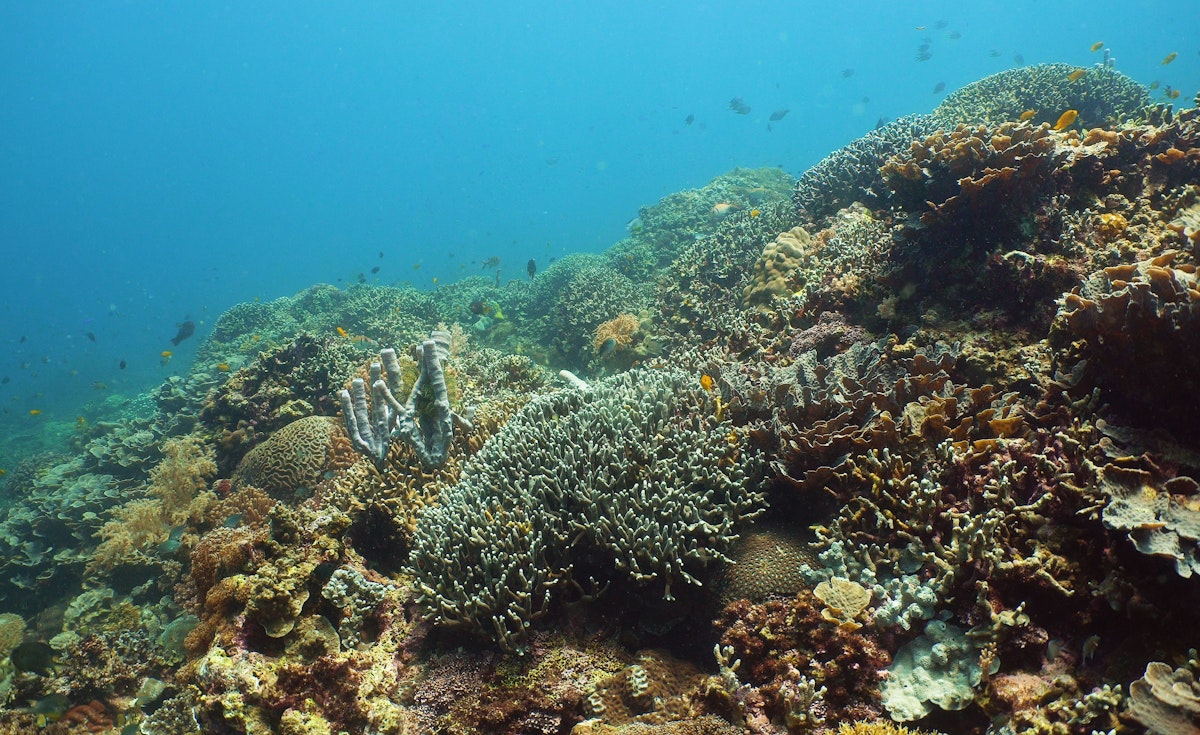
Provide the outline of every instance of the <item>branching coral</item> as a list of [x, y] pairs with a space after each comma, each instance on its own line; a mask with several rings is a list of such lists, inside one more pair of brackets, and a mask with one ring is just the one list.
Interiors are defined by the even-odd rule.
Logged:
[[596, 575], [663, 587], [663, 597], [671, 600], [673, 584], [698, 584], [697, 576], [708, 562], [722, 559], [740, 524], [760, 512], [762, 497], [754, 488], [758, 459], [728, 422], [720, 419], [713, 397], [692, 376], [682, 372], [637, 370], [591, 386], [588, 391], [568, 390], [533, 400], [469, 461], [458, 484], [442, 492], [438, 505], [425, 511], [418, 522], [411, 563], [421, 603], [437, 622], [489, 637], [511, 650], [520, 650], [530, 622], [547, 610], [558, 589], [588, 581], [571, 577], [572, 566], [589, 556]]

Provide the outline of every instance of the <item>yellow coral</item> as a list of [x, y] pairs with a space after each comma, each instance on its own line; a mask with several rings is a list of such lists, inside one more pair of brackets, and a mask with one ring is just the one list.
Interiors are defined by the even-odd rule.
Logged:
[[858, 721], [850, 723], [842, 723], [837, 731], [837, 735], [936, 735], [932, 732], [912, 730], [888, 720], [878, 720], [874, 721]]
[[750, 281], [743, 291], [743, 299], [746, 304], [768, 304], [775, 296], [785, 296], [797, 290], [792, 282], [796, 272], [808, 263], [813, 253], [812, 236], [800, 226], [781, 233], [771, 242], [766, 245], [761, 255], [754, 265]]
[[855, 630], [862, 626], [854, 620], [867, 606], [872, 598], [872, 592], [854, 581], [839, 577], [833, 577], [821, 583], [814, 589], [814, 595], [827, 606], [822, 611], [823, 619], [837, 623], [842, 627], [849, 630]]
[[1099, 215], [1099, 221], [1096, 228], [1098, 234], [1107, 239], [1112, 239], [1121, 236], [1128, 226], [1128, 222], [1124, 216], [1118, 213], [1111, 213], [1107, 212]]
[[616, 349], [627, 347], [632, 343], [633, 338], [640, 326], [640, 321], [637, 316], [627, 313], [621, 313], [614, 318], [600, 324], [596, 329], [594, 335], [594, 349], [598, 353], [609, 339], [613, 339]]

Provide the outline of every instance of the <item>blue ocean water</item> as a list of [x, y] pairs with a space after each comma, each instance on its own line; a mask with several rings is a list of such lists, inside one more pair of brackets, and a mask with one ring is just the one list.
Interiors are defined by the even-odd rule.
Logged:
[[[1141, 81], [1180, 89], [1186, 102], [1200, 84], [1200, 5], [1188, 2], [849, 2], [845, 3], [709, 2], [318, 3], [305, 0], [284, 3], [8, 2], [0, 5], [0, 453], [0, 468], [55, 423], [64, 426], [109, 395], [131, 396], [183, 371], [214, 320], [233, 303], [289, 295], [314, 283], [410, 283], [423, 288], [480, 272], [480, 261], [497, 255], [505, 278], [523, 278], [525, 262], [607, 247], [623, 236], [638, 207], [739, 166], [779, 166], [795, 175], [884, 119], [932, 109], [946, 92], [1009, 66], [1045, 62], [1096, 64], [1092, 43], [1103, 42], [1121, 71]], [[198, 324], [196, 336], [174, 348], [169, 341], [184, 320]], [[752, 111], [735, 115], [728, 103], [739, 96]]]

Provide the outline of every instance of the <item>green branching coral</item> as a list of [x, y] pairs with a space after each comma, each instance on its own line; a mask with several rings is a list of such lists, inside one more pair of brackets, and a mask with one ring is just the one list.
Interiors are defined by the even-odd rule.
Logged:
[[[697, 576], [708, 562], [722, 559], [739, 526], [762, 511], [763, 495], [756, 489], [761, 460], [729, 422], [722, 419], [716, 392], [706, 392], [692, 374], [668, 370], [634, 370], [582, 390], [567, 390], [534, 399], [470, 460], [459, 483], [441, 494], [439, 504], [420, 516], [410, 561], [420, 602], [436, 622], [491, 638], [507, 650], [521, 652], [527, 626], [550, 607], [558, 590], [619, 580], [660, 588], [668, 601], [678, 584], [701, 584]], [[593, 579], [572, 579], [585, 562]]]

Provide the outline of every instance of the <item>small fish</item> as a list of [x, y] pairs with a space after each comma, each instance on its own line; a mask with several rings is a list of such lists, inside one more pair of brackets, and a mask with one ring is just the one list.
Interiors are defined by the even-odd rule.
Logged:
[[915, 26], [915, 30], [919, 31], [923, 31], [927, 30], [927, 26], [923, 25], [918, 25], [920, 26]]
[[107, 390], [108, 386], [104, 382], [100, 381], [94, 381], [91, 386], [93, 390], [102, 391]]
[[948, 21], [944, 19], [938, 19], [935, 24], [935, 28], [940, 30], [946, 28], [948, 25]]
[[55, 693], [39, 699], [29, 711], [37, 717], [38, 727], [44, 727], [48, 724], [59, 721], [70, 707], [69, 699], [63, 694]]
[[231, 368], [229, 364], [224, 362], [216, 364], [216, 369], [221, 372], [229, 372]]
[[1178, 99], [1181, 93], [1180, 90], [1172, 88], [1168, 88], [1166, 92], [1167, 97], [1171, 99]]
[[1023, 55], [1018, 53], [1014, 55], [1013, 60], [1014, 64], [1019, 66], [1024, 65], [1025, 61]]
[[946, 82], [939, 82], [934, 86], [932, 94], [936, 94], [940, 93], [944, 91], [946, 87]]
[[32, 409], [28, 412], [30, 416], [37, 416], [41, 414], [43, 410], [37, 409]]
[[951, 40], [958, 40], [962, 38], [961, 32], [956, 31], [952, 31], [947, 34], [947, 38]]
[[734, 211], [741, 208], [735, 204], [725, 202], [721, 202], [714, 205], [710, 210], [710, 214], [718, 218], [723, 218]]
[[684, 126], [688, 126], [692, 125], [695, 120], [695, 114], [688, 114], [684, 121]]
[[414, 264], [413, 265], [413, 271], [420, 270], [422, 263], [419, 262]]
[[1092, 635], [1083, 642], [1081, 650], [1081, 656], [1080, 663], [1084, 665], [1088, 664], [1094, 656], [1100, 644], [1100, 639], [1099, 635]]
[[1079, 114], [1077, 110], [1073, 109], [1069, 109], [1062, 113], [1054, 125], [1052, 129], [1056, 131], [1060, 131], [1068, 127], [1075, 122]]
[[846, 68], [842, 70], [841, 75], [844, 78], [849, 78], [855, 75], [855, 68]]
[[94, 333], [89, 331], [85, 333], [85, 334], [90, 341], [92, 342], [96, 342], [96, 337]]
[[343, 327], [339, 326], [335, 330], [339, 337], [347, 338], [350, 337], [348, 333]]
[[537, 270], [537, 265], [535, 259], [530, 258], [527, 263], [526, 271], [528, 275], [531, 280], [535, 277]]
[[1104, 41], [1099, 41], [1094, 43], [1090, 47], [1090, 51], [1095, 52], [1101, 49], [1104, 45]]
[[874, 130], [879, 130], [889, 123], [889, 119], [884, 116], [880, 116], [877, 120], [874, 126]]
[[481, 265], [483, 270], [485, 270], [498, 267], [500, 263], [500, 258], [497, 256], [492, 256], [482, 261]]
[[614, 338], [610, 337], [603, 342], [597, 351], [598, 358], [603, 359], [615, 351], [616, 345], [616, 341]]
[[1149, 85], [1149, 89], [1152, 91], [1158, 89], [1160, 86], [1160, 81], [1156, 80]]
[[438, 283], [438, 276], [437, 278], [436, 276], [432, 278], [432, 282], [435, 287]]
[[22, 335], [19, 340], [19, 343], [23, 344], [27, 342], [27, 337], [26, 335]]
[[782, 108], [773, 112], [769, 117], [769, 122], [775, 122], [781, 120], [791, 111], [787, 108]]
[[737, 97], [730, 100], [728, 107], [737, 114], [742, 115], [748, 115], [751, 111], [751, 107], [745, 104], [741, 97]]
[[1173, 62], [1177, 58], [1178, 54], [1177, 52], [1171, 52], [1162, 60], [1161, 65], [1167, 65]]
[[3, 385], [8, 384], [11, 380], [10, 376], [5, 375], [3, 378], [0, 378], [0, 385]]
[[378, 256], [380, 259], [384, 258], [384, 253], [383, 251], [379, 251]]
[[173, 345], [178, 346], [180, 343], [189, 338], [195, 333], [196, 326], [194, 322], [190, 320], [186, 320], [178, 325], [178, 331], [175, 337], [170, 340]]
[[0, 468], [0, 477], [2, 477], [7, 474], [5, 473], [8, 471], [4, 470], [6, 469]]
[[919, 49], [915, 57], [918, 62], [922, 62], [927, 61], [933, 58], [932, 53], [927, 49]]
[[761, 214], [761, 210], [757, 209], [753, 209], [748, 213], [752, 217], [756, 217], [760, 215]]
[[169, 350], [164, 350], [160, 353], [160, 357], [164, 358], [168, 358], [168, 359], [173, 356], [173, 352]]
[[381, 268], [380, 266], [375, 266], [369, 271], [373, 274], [378, 274]]
[[702, 374], [699, 380], [701, 387], [706, 391], [710, 392], [714, 389], [715, 385], [714, 379], [707, 374]]
[[126, 369], [128, 365], [126, 360], [122, 359], [119, 363], [119, 369], [123, 370]]
[[992, 49], [989, 53], [989, 58], [997, 58], [1001, 56], [1000, 50], [996, 49]]
[[1019, 119], [1021, 121], [1026, 121], [1030, 120], [1035, 116], [1037, 111], [1031, 108], [1026, 110], [1020, 114]]
[[1076, 82], [1086, 75], [1087, 71], [1086, 69], [1076, 69], [1067, 75], [1067, 80], [1072, 83]]

